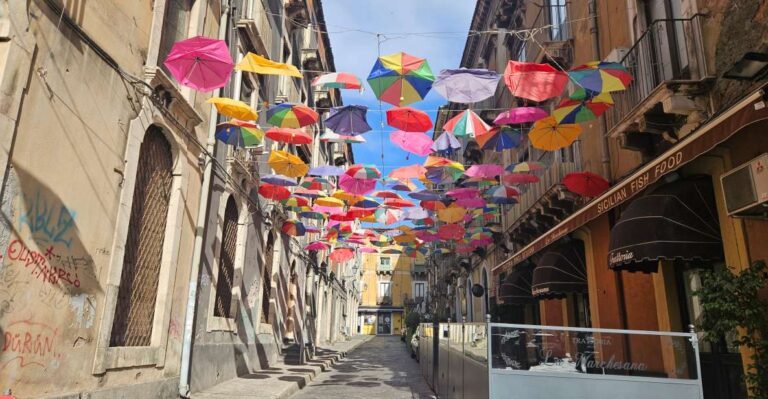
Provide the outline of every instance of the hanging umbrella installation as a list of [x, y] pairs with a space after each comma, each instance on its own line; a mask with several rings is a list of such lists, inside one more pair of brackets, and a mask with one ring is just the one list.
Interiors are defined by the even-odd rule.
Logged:
[[259, 129], [258, 125], [249, 122], [233, 119], [229, 121], [218, 125], [215, 134], [216, 139], [225, 143], [238, 147], [251, 147], [260, 145], [263, 141], [264, 136], [264, 132]]
[[408, 132], [425, 132], [431, 129], [433, 125], [431, 120], [426, 112], [409, 107], [397, 107], [386, 110], [387, 123], [388, 125], [400, 130]]
[[345, 191], [357, 195], [364, 195], [374, 191], [377, 182], [374, 177], [374, 179], [367, 179], [355, 178], [349, 175], [345, 174], [340, 177], [339, 183], [339, 187]]
[[295, 178], [292, 178], [285, 176], [277, 174], [264, 175], [266, 176], [261, 177], [260, 181], [267, 183], [286, 187], [295, 186], [297, 185]]
[[426, 174], [427, 170], [423, 166], [419, 165], [409, 165], [407, 166], [400, 167], [391, 171], [388, 176], [395, 179], [401, 179], [418, 178]]
[[316, 176], [338, 176], [344, 173], [345, 169], [337, 166], [327, 165], [323, 165], [311, 168], [308, 172], [309, 175]]
[[434, 82], [433, 89], [449, 101], [457, 103], [473, 103], [478, 102], [493, 96], [495, 93], [500, 77], [497, 72], [484, 69], [474, 69], [460, 68], [458, 69], [446, 69], [441, 71]]
[[360, 105], [348, 105], [331, 109], [329, 117], [325, 121], [325, 126], [329, 129], [338, 134], [355, 136], [372, 130], [366, 119], [367, 107]]
[[468, 136], [473, 137], [487, 133], [490, 128], [477, 114], [470, 110], [465, 110], [445, 123], [443, 129], [454, 134], [456, 136]]
[[539, 102], [558, 96], [562, 93], [569, 80], [568, 74], [555, 68], [548, 64], [543, 64], [513, 61], [509, 61], [504, 73], [504, 77], [505, 83], [514, 96]]
[[504, 172], [504, 168], [501, 166], [493, 164], [477, 164], [471, 166], [466, 170], [465, 175], [469, 177], [475, 177], [492, 178], [500, 175]]
[[322, 135], [319, 138], [321, 142], [330, 142], [352, 144], [357, 144], [364, 143], [367, 141], [361, 136], [340, 135], [326, 128]]
[[551, 116], [544, 119], [537, 121], [531, 129], [528, 134], [531, 144], [536, 148], [551, 151], [557, 150], [565, 147], [569, 145], [578, 138], [582, 131], [581, 127], [577, 124], [559, 124], [554, 117]]
[[271, 107], [267, 110], [267, 122], [274, 126], [282, 128], [299, 128], [310, 125], [317, 122], [319, 117], [318, 113], [309, 107], [299, 104], [282, 103]]
[[304, 77], [299, 70], [294, 66], [289, 64], [275, 62], [253, 53], [249, 52], [235, 67], [235, 69], [259, 74], [280, 75], [301, 78]]
[[364, 165], [356, 164], [358, 165], [353, 165], [344, 173], [347, 175], [357, 179], [377, 179], [381, 177], [381, 173], [375, 166], [369, 165]]
[[563, 179], [563, 183], [569, 191], [570, 191], [585, 197], [595, 197], [601, 194], [609, 188], [609, 183], [605, 179], [598, 175], [587, 171], [582, 172], [575, 172], [567, 174]]
[[432, 146], [434, 143], [430, 137], [422, 133], [407, 132], [398, 130], [390, 134], [390, 141], [399, 148], [407, 152], [422, 156], [426, 156], [432, 152]]
[[605, 93], [625, 90], [633, 79], [633, 78], [622, 64], [611, 62], [604, 62], [596, 61], [575, 67], [568, 71], [568, 75], [574, 80], [579, 87], [588, 90], [599, 93]]
[[290, 197], [290, 191], [284, 187], [267, 183], [259, 185], [258, 191], [260, 195], [267, 199], [278, 201], [284, 200]]
[[544, 118], [550, 115], [544, 110], [537, 107], [518, 107], [516, 108], [512, 108], [499, 114], [494, 120], [494, 124], [498, 125], [531, 123]]
[[300, 129], [286, 128], [274, 128], [267, 130], [266, 135], [270, 139], [278, 142], [296, 145], [310, 144], [313, 140], [312, 136], [308, 133]]
[[552, 115], [558, 123], [565, 124], [580, 123], [594, 120], [601, 116], [608, 109], [613, 106], [613, 99], [609, 93], [601, 93], [588, 99], [581, 100], [568, 98], [564, 99], [552, 113]]
[[380, 57], [376, 61], [367, 79], [376, 97], [382, 101], [397, 106], [402, 106], [422, 100], [430, 90], [435, 79], [427, 60], [401, 52]]
[[454, 134], [446, 131], [441, 134], [434, 142], [432, 149], [434, 152], [441, 156], [449, 156], [458, 150], [462, 148], [461, 144]]
[[164, 64], [173, 77], [182, 85], [203, 92], [209, 92], [226, 85], [230, 78], [234, 65], [226, 41], [198, 36], [174, 43]]
[[290, 219], [285, 221], [284, 221], [281, 227], [281, 231], [286, 234], [290, 236], [303, 236], [307, 233], [303, 223], [297, 220]]
[[353, 74], [344, 72], [334, 72], [315, 77], [311, 84], [317, 90], [340, 89], [361, 89], [362, 87], [361, 81]]
[[521, 132], [508, 126], [499, 126], [491, 129], [487, 133], [475, 136], [475, 139], [482, 149], [500, 152], [509, 149], [518, 147], [523, 140], [523, 136]]
[[214, 105], [218, 112], [223, 115], [236, 119], [245, 121], [252, 120], [254, 121], [258, 119], [258, 114], [247, 104], [241, 101], [231, 99], [222, 97], [213, 97], [206, 101], [206, 102]]
[[268, 159], [268, 165], [278, 173], [290, 177], [300, 177], [306, 175], [310, 168], [297, 156], [285, 151], [277, 150], [272, 150]]

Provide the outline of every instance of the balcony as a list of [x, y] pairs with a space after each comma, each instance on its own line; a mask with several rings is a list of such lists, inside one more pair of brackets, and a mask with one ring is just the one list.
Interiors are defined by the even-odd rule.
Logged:
[[622, 147], [651, 155], [661, 152], [692, 131], [707, 117], [707, 102], [706, 95], [714, 80], [709, 72], [704, 54], [700, 23], [702, 16], [698, 14], [688, 19], [667, 19], [654, 21], [627, 52], [617, 61], [626, 67], [634, 79], [626, 91], [613, 93], [615, 106], [605, 113], [607, 128], [611, 137], [619, 138]]
[[383, 264], [378, 264], [377, 267], [377, 271], [376, 269], [377, 274], [392, 274], [394, 269], [392, 265], [390, 264], [387, 265]]
[[426, 269], [426, 265], [424, 264], [414, 264], [412, 267], [411, 273], [413, 277], [420, 276], [426, 276], [427, 271]]
[[376, 298], [378, 299], [377, 300], [376, 304], [380, 306], [390, 306], [393, 304], [391, 296], [380, 296]]
[[270, 21], [271, 19], [264, 6], [262, 1], [254, 1], [252, 7], [251, 14], [248, 18], [242, 19], [236, 22], [236, 27], [241, 37], [244, 42], [250, 44], [250, 48], [255, 50], [255, 53], [265, 55], [272, 60], [273, 56], [271, 49], [274, 35], [272, 25]]

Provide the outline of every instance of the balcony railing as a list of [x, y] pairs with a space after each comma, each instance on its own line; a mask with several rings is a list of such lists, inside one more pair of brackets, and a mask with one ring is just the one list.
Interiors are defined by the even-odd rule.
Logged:
[[393, 266], [390, 264], [378, 264], [377, 267], [377, 272], [382, 273], [391, 273], [393, 270]]
[[392, 297], [390, 296], [380, 296], [378, 297], [377, 298], [377, 304], [380, 305], [392, 305]]
[[412, 273], [417, 274], [421, 274], [426, 273], [426, 265], [422, 264], [414, 264], [412, 268]]
[[697, 14], [688, 19], [663, 19], [654, 21], [640, 36], [619, 62], [627, 69], [634, 79], [625, 91], [612, 93], [615, 105], [605, 113], [606, 119], [606, 126], [609, 131], [617, 125], [663, 83], [670, 81], [696, 81], [709, 76], [704, 50], [700, 22], [701, 15]]

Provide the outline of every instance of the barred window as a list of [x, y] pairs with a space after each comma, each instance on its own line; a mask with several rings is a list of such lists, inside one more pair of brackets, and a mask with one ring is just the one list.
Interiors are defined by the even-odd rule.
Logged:
[[150, 126], [141, 145], [140, 150], [128, 232], [126, 240], [122, 271], [110, 341], [110, 346], [150, 346], [162, 252], [166, 227], [172, 181], [172, 157], [171, 146], [158, 126]]
[[227, 201], [224, 215], [222, 241], [221, 246], [218, 273], [216, 284], [216, 290], [214, 312], [214, 316], [218, 317], [233, 318], [232, 305], [232, 292], [234, 277], [235, 259], [237, 236], [238, 208], [234, 199], [231, 195]]

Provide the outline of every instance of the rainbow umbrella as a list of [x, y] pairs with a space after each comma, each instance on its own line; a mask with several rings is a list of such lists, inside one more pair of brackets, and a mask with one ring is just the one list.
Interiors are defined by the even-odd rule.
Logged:
[[490, 128], [477, 114], [470, 110], [466, 110], [447, 121], [443, 127], [444, 130], [452, 133], [456, 136], [468, 136], [473, 137], [487, 133]]
[[288, 198], [280, 201], [284, 206], [294, 208], [299, 208], [306, 207], [309, 205], [309, 201], [305, 198], [301, 197], [290, 197]]
[[402, 52], [379, 57], [373, 67], [367, 79], [377, 99], [396, 106], [402, 106], [422, 100], [430, 90], [435, 79], [427, 61], [423, 59]]
[[581, 88], [595, 92], [604, 93], [625, 90], [633, 78], [622, 64], [611, 62], [605, 62], [596, 61], [575, 67], [567, 72], [570, 76]]
[[580, 123], [595, 120], [613, 105], [613, 99], [609, 93], [601, 93], [593, 97], [582, 100], [565, 98], [551, 114], [559, 123]]
[[300, 128], [318, 122], [319, 114], [312, 109], [304, 105], [298, 104], [283, 103], [272, 106], [267, 111], [267, 122], [274, 126], [284, 128]]
[[258, 125], [249, 122], [233, 119], [229, 121], [218, 125], [215, 134], [216, 139], [225, 143], [238, 147], [251, 147], [259, 145], [263, 142], [264, 132], [259, 129]]
[[301, 183], [298, 185], [301, 187], [310, 190], [322, 190], [328, 187], [332, 187], [334, 185], [330, 181], [324, 178], [320, 177], [313, 177], [309, 176], [302, 179]]
[[344, 72], [334, 72], [318, 76], [312, 80], [312, 86], [317, 90], [340, 89], [362, 89], [361, 81], [353, 74]]
[[292, 236], [303, 236], [306, 234], [306, 230], [302, 222], [294, 219], [289, 219], [284, 221], [281, 227], [281, 231], [286, 234]]
[[407, 152], [422, 156], [426, 156], [432, 152], [433, 140], [425, 134], [402, 131], [398, 130], [390, 134], [390, 141], [399, 148]]
[[310, 219], [322, 221], [326, 220], [327, 218], [326, 214], [320, 212], [310, 211], [306, 211], [304, 212], [300, 212], [299, 215], [300, 218]]
[[371, 165], [364, 165], [358, 164], [352, 166], [348, 168], [345, 174], [351, 177], [358, 179], [377, 179], [381, 177], [381, 173], [375, 166]]
[[504, 150], [518, 147], [523, 140], [523, 136], [521, 132], [508, 126], [501, 126], [499, 127], [495, 127], [484, 134], [475, 136], [475, 139], [482, 149], [487, 150], [491, 150], [499, 152]]
[[226, 85], [230, 78], [234, 65], [229, 49], [225, 41], [198, 36], [174, 43], [164, 63], [169, 72], [180, 84], [202, 92], [208, 92]]

